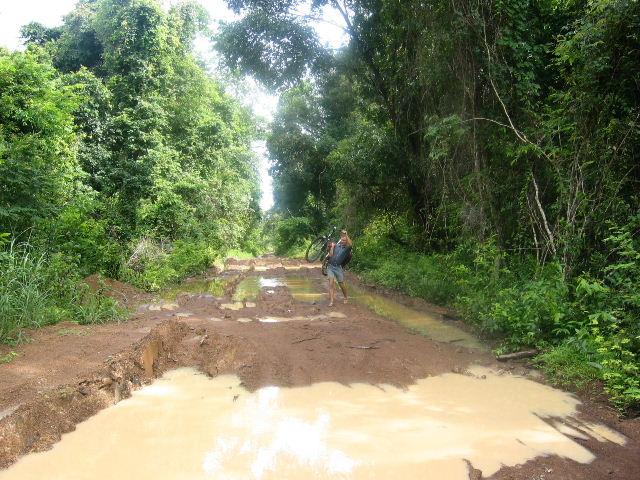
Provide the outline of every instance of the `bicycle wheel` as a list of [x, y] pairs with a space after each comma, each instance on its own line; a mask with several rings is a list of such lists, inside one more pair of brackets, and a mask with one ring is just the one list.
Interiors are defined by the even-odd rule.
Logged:
[[307, 250], [305, 258], [309, 262], [314, 262], [320, 259], [325, 249], [325, 240], [322, 236], [312, 241]]

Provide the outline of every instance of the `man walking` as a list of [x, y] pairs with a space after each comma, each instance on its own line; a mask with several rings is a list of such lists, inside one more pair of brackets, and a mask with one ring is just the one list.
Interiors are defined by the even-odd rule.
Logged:
[[337, 282], [344, 296], [344, 303], [348, 303], [348, 296], [346, 286], [344, 280], [344, 273], [343, 266], [350, 255], [352, 247], [352, 242], [348, 235], [346, 230], [342, 230], [340, 239], [337, 243], [332, 245], [328, 254], [327, 274], [329, 278], [329, 288], [330, 300], [329, 307], [334, 306], [335, 292], [335, 283]]

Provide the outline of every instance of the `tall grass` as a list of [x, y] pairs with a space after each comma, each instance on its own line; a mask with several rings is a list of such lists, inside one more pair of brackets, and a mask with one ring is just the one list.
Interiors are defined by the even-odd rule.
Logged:
[[4, 342], [19, 340], [19, 331], [24, 328], [34, 328], [60, 320], [60, 310], [56, 308], [55, 295], [51, 286], [47, 281], [47, 264], [46, 257], [42, 254], [38, 255], [31, 252], [29, 248], [11, 243], [7, 251], [0, 252], [0, 268], [3, 272], [0, 278], [0, 341]]
[[115, 301], [81, 286], [81, 280], [76, 272], [73, 264], [60, 255], [49, 256], [45, 253], [39, 252], [29, 245], [12, 242], [4, 250], [0, 250], [0, 314], [0, 343], [18, 343], [26, 339], [23, 330], [37, 328], [64, 320], [72, 320], [81, 323], [100, 323], [120, 318], [123, 314], [122, 310], [117, 308]]

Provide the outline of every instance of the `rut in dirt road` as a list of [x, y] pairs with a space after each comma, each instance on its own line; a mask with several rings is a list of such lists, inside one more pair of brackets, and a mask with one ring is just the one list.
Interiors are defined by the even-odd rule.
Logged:
[[[113, 478], [122, 467], [135, 478], [329, 478], [529, 478], [602, 478], [634, 478], [639, 456], [637, 424], [631, 421], [615, 423], [611, 413], [533, 380], [540, 375], [520, 363], [505, 371], [496, 365], [488, 349], [448, 312], [405, 297], [384, 295], [357, 284], [351, 303], [328, 309], [323, 279], [317, 266], [275, 258], [264, 258], [249, 262], [230, 262], [223, 274], [189, 281], [155, 301], [141, 305], [134, 319], [120, 328], [151, 328], [150, 333], [130, 349], [125, 349], [83, 380], [84, 393], [71, 392], [67, 400], [54, 399], [58, 413], [44, 420], [47, 401], [37, 396], [0, 422], [5, 466], [27, 452], [46, 448], [77, 422], [69, 412], [93, 399], [95, 412], [114, 400], [125, 399], [92, 417], [48, 451], [28, 456], [0, 474], [0, 479], [47, 478]], [[49, 423], [48, 441], [27, 443], [42, 430], [43, 423]], [[161, 375], [151, 386], [138, 388]]]

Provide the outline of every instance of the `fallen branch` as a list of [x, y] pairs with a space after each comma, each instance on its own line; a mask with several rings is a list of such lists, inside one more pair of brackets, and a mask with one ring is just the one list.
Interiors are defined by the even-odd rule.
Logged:
[[539, 353], [538, 350], [532, 349], [534, 350], [529, 350], [516, 352], [508, 354], [500, 355], [496, 356], [497, 361], [505, 361], [521, 359], [534, 357]]
[[347, 345], [348, 348], [361, 349], [378, 349], [379, 347], [375, 345]]

